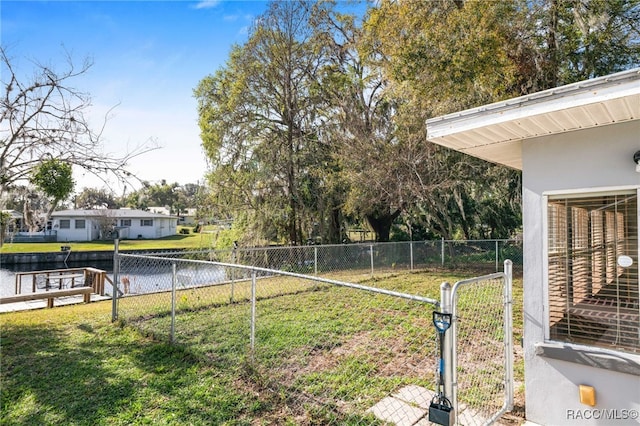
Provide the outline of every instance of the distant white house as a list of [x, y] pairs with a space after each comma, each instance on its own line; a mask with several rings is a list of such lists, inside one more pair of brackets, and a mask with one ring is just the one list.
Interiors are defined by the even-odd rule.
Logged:
[[120, 239], [156, 239], [176, 234], [178, 217], [139, 210], [127, 209], [96, 209], [94, 210], [66, 210], [54, 212], [51, 217], [52, 223], [52, 230], [56, 232], [58, 241], [62, 242], [71, 241], [90, 241], [108, 237], [107, 233], [114, 229], [118, 230]]
[[180, 225], [192, 226], [196, 224], [196, 217], [197, 209], [195, 208], [189, 208], [180, 212], [178, 223]]
[[[196, 216], [197, 208], [189, 208], [187, 209], [181, 210], [177, 217], [178, 221], [178, 225], [188, 226], [192, 226], [196, 224]], [[169, 207], [152, 206], [148, 208], [150, 212], [167, 215], [171, 215]]]
[[640, 408], [640, 304], [638, 223], [640, 215], [640, 69], [622, 72], [427, 120], [427, 140], [480, 158], [522, 170], [524, 246], [524, 340], [526, 416], [529, 421], [544, 425], [637, 425]]

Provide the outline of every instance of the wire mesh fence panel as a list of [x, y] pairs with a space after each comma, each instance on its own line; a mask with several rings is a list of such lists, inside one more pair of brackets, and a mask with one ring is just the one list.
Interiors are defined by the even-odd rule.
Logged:
[[427, 241], [413, 242], [412, 245], [413, 261], [415, 269], [435, 267], [439, 267], [443, 266], [442, 247], [444, 243], [440, 240], [435, 241]]
[[506, 409], [507, 394], [511, 367], [507, 357], [510, 349], [510, 341], [505, 330], [505, 323], [509, 314], [505, 282], [506, 278], [501, 274], [495, 274], [457, 283], [452, 296], [454, 311], [454, 345], [455, 361], [454, 396], [458, 410], [457, 416], [459, 425], [478, 425], [489, 424]]
[[348, 245], [337, 245], [315, 246], [318, 256], [318, 273], [323, 274], [329, 274], [337, 272], [348, 271], [355, 275], [366, 275], [371, 273], [371, 244], [350, 244]]
[[[149, 258], [141, 256], [118, 255], [120, 271], [119, 276], [114, 276], [116, 289], [118, 296], [118, 318], [123, 319], [145, 333], [160, 339], [169, 339], [169, 324], [171, 317], [172, 258]], [[140, 301], [142, 296], [145, 301]]]
[[163, 257], [204, 260], [266, 268], [328, 277], [348, 273], [352, 276], [368, 277], [402, 271], [431, 268], [445, 268], [455, 270], [494, 272], [499, 270], [504, 259], [512, 259], [516, 274], [522, 274], [522, 240], [432, 240], [427, 241], [346, 244], [334, 245], [319, 245], [284, 247], [237, 248], [224, 250], [175, 251], [153, 253], [149, 255]]
[[391, 242], [387, 243], [379, 243], [374, 246], [374, 267], [377, 272], [392, 272], [402, 270], [410, 270], [412, 266], [411, 252], [412, 248], [410, 242]]
[[[405, 400], [422, 401], [424, 416], [435, 380], [436, 348], [431, 314], [435, 302], [428, 298], [405, 293], [398, 296], [382, 288], [341, 286], [320, 278], [251, 267], [232, 266], [203, 260], [119, 254], [119, 277], [118, 318], [155, 338], [171, 340], [212, 365], [222, 374], [229, 375], [232, 385], [253, 394], [261, 407], [252, 418], [265, 424], [381, 425], [407, 416], [407, 407], [415, 412], [416, 407]], [[293, 260], [296, 264], [309, 253], [302, 250], [278, 258], [275, 251], [253, 251], [251, 255], [281, 266]], [[420, 285], [416, 282], [404, 285], [404, 291], [419, 293]], [[388, 398], [402, 398], [400, 405], [384, 403]]]
[[430, 307], [415, 302], [333, 286], [322, 286], [305, 293], [263, 300], [258, 303], [254, 373], [260, 382], [275, 395], [282, 395], [279, 404], [299, 424], [358, 425], [385, 424], [386, 418], [405, 416], [400, 407], [388, 405], [386, 415], [378, 416], [375, 407], [386, 398], [408, 388], [414, 391], [416, 398], [434, 387], [435, 343], [429, 321]]
[[523, 240], [503, 240], [498, 242], [499, 244], [499, 254], [498, 259], [501, 263], [508, 259], [512, 261], [515, 270], [518, 274], [522, 274], [523, 258]]
[[170, 335], [173, 342], [189, 349], [192, 353], [216, 366], [237, 370], [245, 363], [250, 353], [251, 325], [251, 296], [252, 278], [246, 271], [205, 262], [182, 261], [176, 260], [176, 290], [174, 300], [175, 323]]
[[496, 241], [444, 241], [444, 265], [448, 267], [464, 267], [468, 269], [476, 269], [489, 268], [489, 270], [494, 270], [496, 257]]
[[522, 242], [517, 240], [441, 240], [441, 256], [442, 266], [449, 268], [458, 269], [489, 271], [496, 271], [500, 270], [502, 264], [505, 259], [510, 259], [518, 266], [522, 266]]
[[[118, 306], [117, 318], [160, 340], [165, 340], [198, 342], [192, 346], [197, 349], [207, 348], [207, 344], [219, 345], [224, 353], [243, 356], [247, 353], [249, 338], [249, 323], [250, 315], [245, 306], [250, 298], [250, 280], [245, 271], [226, 267], [210, 262], [191, 259], [179, 259], [175, 257], [161, 257], [121, 254], [119, 264]], [[208, 321], [207, 330], [215, 330], [214, 337], [208, 344], [203, 339], [206, 334], [201, 323], [192, 319], [206, 316]]]

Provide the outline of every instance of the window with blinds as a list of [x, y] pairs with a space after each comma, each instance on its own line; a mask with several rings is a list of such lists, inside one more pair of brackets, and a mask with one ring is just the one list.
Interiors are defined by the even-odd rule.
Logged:
[[548, 281], [550, 338], [557, 341], [583, 343], [594, 346], [613, 348], [634, 353], [640, 353], [640, 313], [638, 267], [638, 214], [637, 191], [612, 195], [575, 197], [550, 197], [547, 204], [548, 242]]

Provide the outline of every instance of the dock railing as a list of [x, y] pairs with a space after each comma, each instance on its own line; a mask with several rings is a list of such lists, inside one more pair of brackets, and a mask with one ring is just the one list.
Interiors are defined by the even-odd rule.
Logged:
[[50, 270], [23, 272], [17, 272], [15, 275], [15, 295], [23, 294], [23, 288], [26, 280], [30, 285], [31, 293], [38, 293], [39, 290], [48, 291], [56, 289], [61, 290], [65, 288], [88, 287], [92, 288], [94, 293], [104, 296], [105, 292], [105, 282], [107, 281], [113, 284], [107, 275], [107, 271], [89, 267], [84, 268], [73, 268]]

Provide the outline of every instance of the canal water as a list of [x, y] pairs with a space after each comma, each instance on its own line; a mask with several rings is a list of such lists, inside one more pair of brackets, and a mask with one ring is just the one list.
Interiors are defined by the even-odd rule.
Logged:
[[[71, 262], [65, 263], [42, 263], [3, 265], [0, 269], [0, 297], [15, 296], [16, 272], [31, 272], [62, 269], [91, 267], [106, 271], [109, 279], [113, 282], [113, 261], [94, 261], [78, 263]], [[156, 265], [152, 268], [131, 266], [121, 270], [121, 280], [127, 278], [129, 285], [129, 293], [134, 294], [142, 294], [170, 290], [172, 286], [172, 279], [173, 275], [171, 265]], [[229, 279], [225, 268], [214, 265], [184, 265], [177, 273], [177, 284], [180, 289], [210, 285], [223, 282]], [[27, 293], [32, 291], [32, 284], [31, 277], [25, 277], [21, 283], [21, 293]], [[39, 276], [36, 285], [36, 291], [46, 291], [44, 276]], [[105, 282], [105, 295], [112, 295], [113, 289], [111, 283]], [[119, 287], [123, 289], [122, 283]], [[76, 285], [81, 283], [76, 281]]]

